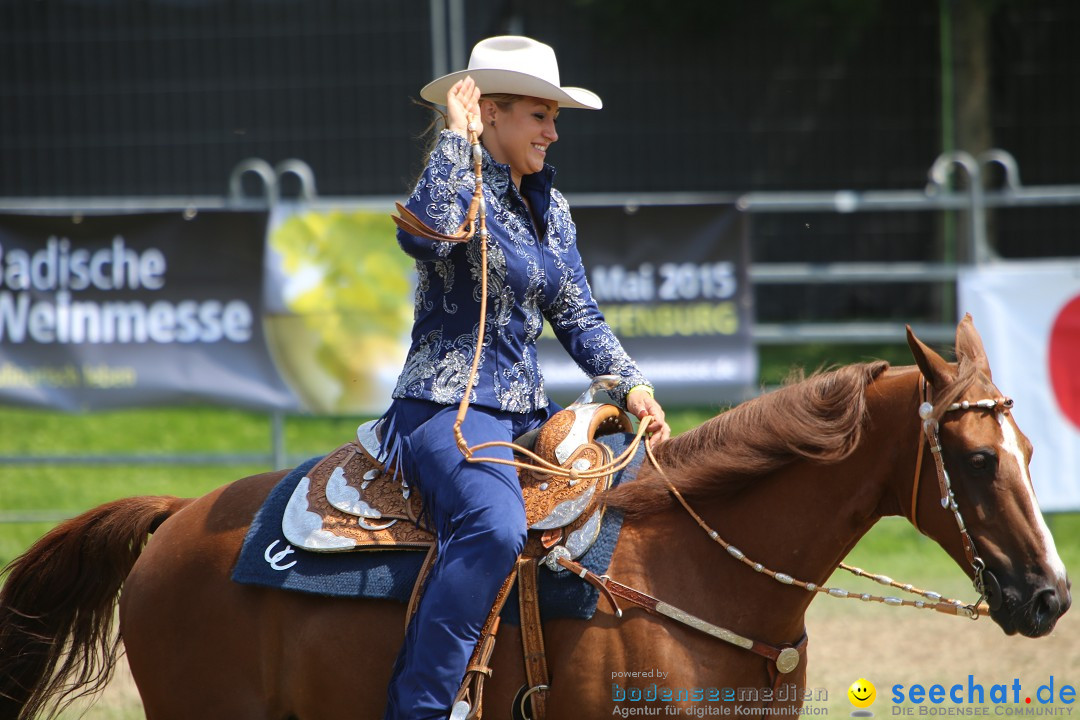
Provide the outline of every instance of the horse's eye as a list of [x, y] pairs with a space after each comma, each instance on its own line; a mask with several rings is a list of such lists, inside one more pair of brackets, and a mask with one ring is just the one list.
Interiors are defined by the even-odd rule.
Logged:
[[986, 453], [978, 452], [972, 454], [969, 459], [969, 463], [972, 469], [978, 471], [986, 470], [991, 464], [991, 460]]

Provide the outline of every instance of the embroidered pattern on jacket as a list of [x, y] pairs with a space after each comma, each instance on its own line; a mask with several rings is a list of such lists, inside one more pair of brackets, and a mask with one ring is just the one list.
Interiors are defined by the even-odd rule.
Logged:
[[[509, 412], [527, 412], [548, 406], [535, 344], [542, 331], [545, 316], [568, 353], [588, 375], [617, 374], [624, 379], [611, 394], [621, 404], [631, 386], [649, 385], [608, 326], [593, 299], [576, 245], [576, 231], [565, 198], [549, 184], [554, 171], [547, 167], [540, 177], [550, 201], [543, 219], [544, 239], [540, 238], [518, 190], [511, 184], [508, 166], [497, 164], [484, 150], [483, 171], [488, 230], [488, 298], [485, 339], [478, 382], [470, 401]], [[478, 335], [481, 269], [479, 237], [465, 244], [422, 240], [399, 230], [399, 244], [416, 259], [418, 278], [412, 346], [393, 394], [395, 398], [420, 398], [447, 405], [461, 401]], [[428, 224], [442, 232], [454, 232], [461, 223], [475, 184], [468, 142], [456, 134], [444, 131], [407, 205]], [[466, 276], [471, 284], [460, 285]]]

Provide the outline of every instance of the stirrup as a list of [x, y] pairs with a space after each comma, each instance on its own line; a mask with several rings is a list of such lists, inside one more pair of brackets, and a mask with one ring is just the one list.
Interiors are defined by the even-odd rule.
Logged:
[[454, 704], [450, 714], [448, 720], [466, 720], [471, 710], [470, 704], [464, 700], [460, 700]]

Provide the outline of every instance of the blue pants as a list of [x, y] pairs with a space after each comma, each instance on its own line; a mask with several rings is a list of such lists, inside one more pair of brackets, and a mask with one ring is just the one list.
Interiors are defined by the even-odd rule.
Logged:
[[[416, 400], [397, 400], [386, 415], [393, 418], [393, 431], [402, 441], [403, 470], [410, 483], [421, 491], [428, 523], [436, 531], [438, 556], [396, 662], [388, 691], [387, 720], [446, 718], [495, 597], [524, 546], [527, 532], [524, 504], [515, 468], [491, 463], [468, 463], [457, 448], [452, 428], [458, 408]], [[557, 408], [551, 408], [527, 414], [507, 413], [470, 406], [462, 430], [470, 446], [494, 440], [508, 441], [542, 424]], [[509, 449], [493, 448], [480, 454], [494, 457], [513, 458]]]

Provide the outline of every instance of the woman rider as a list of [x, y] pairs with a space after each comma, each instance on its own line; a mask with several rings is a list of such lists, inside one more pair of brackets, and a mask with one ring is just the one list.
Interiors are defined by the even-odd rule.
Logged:
[[[482, 175], [488, 232], [488, 296], [486, 329], [476, 383], [462, 430], [470, 445], [495, 440], [509, 441], [538, 426], [558, 410], [545, 394], [534, 345], [545, 317], [567, 351], [588, 375], [617, 374], [622, 380], [609, 394], [639, 418], [650, 415], [653, 442], [662, 442], [670, 432], [651, 386], [610, 330], [591, 295], [576, 245], [576, 232], [564, 197], [552, 187], [554, 171], [544, 160], [558, 138], [555, 123], [561, 107], [600, 109], [600, 98], [585, 89], [560, 87], [556, 58], [551, 47], [525, 37], [507, 36], [485, 39], [474, 47], [467, 69], [436, 79], [420, 92], [427, 101], [447, 103], [446, 125], [406, 206], [431, 229], [452, 234], [463, 221], [476, 184], [466, 129], [471, 118], [478, 118], [483, 149]], [[429, 522], [437, 534], [437, 559], [397, 660], [388, 691], [387, 718], [446, 718], [496, 594], [525, 544], [527, 530], [522, 496], [515, 469], [499, 464], [466, 462], [456, 444], [452, 427], [465, 389], [478, 336], [481, 270], [478, 236], [463, 243], [433, 241], [398, 231], [398, 242], [417, 262], [418, 284], [411, 348], [382, 425], [384, 446], [403, 462], [402, 472], [421, 491]], [[484, 453], [510, 459], [510, 451], [499, 448]]]

